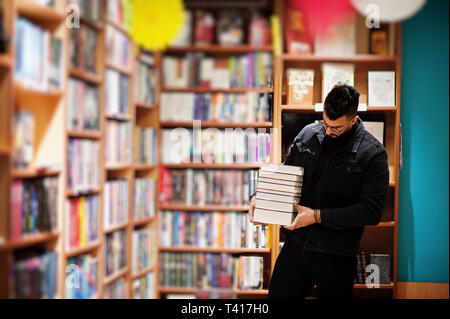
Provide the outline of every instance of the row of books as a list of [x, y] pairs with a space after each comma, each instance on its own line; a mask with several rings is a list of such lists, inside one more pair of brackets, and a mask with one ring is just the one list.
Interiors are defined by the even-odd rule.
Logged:
[[78, 131], [99, 131], [100, 123], [99, 94], [98, 87], [89, 84], [75, 78], [70, 78], [68, 84], [68, 129]]
[[240, 212], [202, 212], [168, 211], [162, 211], [159, 217], [160, 231], [159, 246], [173, 246], [177, 247], [181, 246], [204, 247], [233, 248], [268, 248], [268, 225], [256, 226], [251, 223], [248, 218], [248, 214]]
[[54, 89], [61, 89], [63, 84], [62, 51], [62, 44], [61, 39], [51, 36], [51, 34], [25, 18], [19, 17], [16, 22], [15, 53], [15, 79], [22, 83], [25, 87], [33, 90], [45, 92]]
[[29, 235], [57, 230], [58, 202], [58, 178], [54, 177], [47, 177], [28, 180], [14, 180], [11, 189], [11, 204], [10, 227], [10, 236], [11, 240], [19, 239]]
[[79, 191], [90, 190], [99, 187], [100, 183], [100, 143], [96, 141], [85, 139], [69, 139], [68, 148], [68, 188], [75, 192]]
[[179, 35], [172, 46], [187, 46], [193, 43], [197, 45], [209, 45], [216, 42], [222, 45], [237, 45], [247, 43], [254, 46], [261, 46], [270, 45], [271, 39], [270, 25], [268, 19], [260, 12], [256, 10], [251, 10], [251, 20], [247, 26], [244, 17], [244, 12], [237, 10], [232, 10], [228, 9], [219, 11], [216, 16], [213, 11], [201, 10], [190, 11], [186, 10], [184, 14], [184, 25]]
[[164, 252], [160, 254], [160, 285], [164, 287], [191, 287], [204, 289], [215, 288], [230, 288], [247, 290], [250, 289], [261, 289], [263, 281], [263, 257], [249, 256], [234, 257], [230, 254], [224, 253], [218, 254], [204, 253], [170, 253]]
[[106, 74], [106, 86], [105, 90], [106, 94], [106, 111], [107, 115], [112, 116], [119, 115], [127, 115], [129, 112], [129, 80], [128, 76], [117, 71], [112, 69], [107, 69]]
[[144, 164], [148, 164], [155, 165], [157, 162], [157, 130], [152, 128], [135, 126], [135, 139], [134, 141], [135, 145], [134, 152], [135, 150], [134, 159], [135, 163]]
[[112, 120], [108, 120], [106, 123], [105, 133], [106, 131], [105, 146], [105, 157], [106, 163], [110, 164], [123, 163], [131, 163], [131, 125], [129, 122], [125, 122]]
[[134, 205], [133, 216], [134, 220], [137, 220], [148, 217], [155, 216], [156, 210], [156, 194], [157, 182], [155, 179], [139, 178], [135, 178], [134, 197]]
[[155, 275], [154, 271], [149, 273], [139, 278], [134, 280], [132, 284], [133, 286], [133, 298], [136, 299], [155, 299], [156, 297], [156, 282]]
[[[83, 18], [84, 18], [90, 21], [98, 22], [102, 20], [102, 13], [103, 9], [102, 4], [102, 0], [70, 0], [70, 4], [74, 4], [75, 5], [79, 8]], [[112, 0], [108, 0], [107, 3], [108, 3]]]
[[92, 298], [96, 295], [98, 287], [98, 258], [85, 253], [84, 255], [68, 258], [66, 267], [71, 272], [67, 274], [65, 296], [66, 299], [88, 299]]
[[160, 122], [173, 121], [182, 121], [187, 122], [195, 120], [225, 122], [243, 122], [248, 123], [272, 121], [272, 112], [273, 98], [271, 94], [249, 92], [245, 94], [211, 93], [198, 94], [192, 93], [163, 93], [161, 97]]
[[10, 268], [10, 287], [9, 296], [13, 299], [52, 299], [56, 298], [57, 272], [57, 253], [53, 251], [38, 250], [34, 251], [25, 251], [20, 253], [20, 256], [16, 256]]
[[106, 234], [105, 239], [105, 276], [110, 276], [122, 270], [126, 267], [127, 263], [127, 239], [126, 231], [122, 229], [111, 233]]
[[367, 18], [362, 15], [350, 15], [341, 21], [337, 21], [330, 26], [326, 31], [316, 35], [312, 34], [312, 30], [308, 28], [313, 25], [308, 22], [308, 15], [303, 10], [307, 9], [307, 5], [300, 5], [294, 1], [290, 1], [286, 6], [285, 15], [285, 29], [286, 49], [288, 53], [295, 54], [309, 54], [333, 56], [350, 56], [358, 54], [367, 54], [394, 55], [395, 51], [396, 27], [395, 23], [388, 24], [382, 23], [375, 28], [368, 28], [366, 24]]
[[107, 1], [106, 2], [106, 7], [107, 15], [108, 19], [122, 25], [126, 24], [125, 23], [125, 14], [124, 1], [122, 0], [109, 0]]
[[163, 82], [165, 87], [172, 88], [198, 87], [228, 89], [226, 88], [261, 87], [270, 87], [272, 79], [272, 58], [271, 53], [265, 52], [257, 52], [224, 58], [220, 57], [210, 57], [201, 52], [187, 52], [184, 57], [172, 56], [165, 56], [163, 60]]
[[138, 60], [135, 67], [135, 100], [139, 103], [148, 107], [152, 107], [158, 102], [159, 86], [158, 84], [159, 82], [158, 70], [148, 64]]
[[[315, 72], [313, 69], [301, 69], [289, 68], [287, 72], [286, 104], [290, 105], [313, 105], [314, 98]], [[382, 106], [395, 106], [395, 71], [368, 71], [368, 105], [373, 107]], [[338, 83], [343, 83], [354, 86], [354, 81], [355, 65], [348, 63], [322, 63], [322, 100], [323, 103], [331, 89]]]
[[157, 230], [153, 227], [133, 231], [132, 240], [132, 273], [136, 274], [149, 268], [156, 265], [157, 257]]
[[162, 204], [206, 205], [246, 205], [254, 191], [257, 182], [258, 174], [256, 170], [196, 170], [189, 169], [185, 170], [170, 170], [163, 168], [160, 171], [160, 177], [159, 181], [160, 185], [160, 200]]
[[182, 128], [166, 129], [162, 131], [162, 162], [168, 164], [189, 163], [194, 162], [217, 163], [270, 163], [272, 155], [272, 135], [268, 133], [256, 133], [254, 129], [250, 128], [246, 130], [238, 129], [232, 129], [221, 130], [214, 128], [210, 128], [203, 130], [189, 130]]
[[128, 181], [119, 179], [117, 180], [109, 180], [105, 183], [104, 192], [104, 227], [107, 228], [121, 224], [127, 222], [129, 218], [129, 188]]
[[83, 196], [67, 200], [66, 217], [67, 222], [66, 225], [66, 244], [67, 250], [74, 248], [81, 247], [90, 243], [97, 241], [99, 237], [99, 212], [100, 208], [99, 201], [99, 196], [95, 195], [91, 196]]
[[96, 30], [89, 26], [82, 23], [79, 28], [73, 28], [70, 30], [69, 53], [70, 51], [70, 66], [74, 68], [88, 72], [94, 74], [96, 74], [98, 70], [97, 61], [96, 63], [97, 53], [96, 55], [99, 40], [97, 40], [98, 34]]
[[104, 290], [103, 295], [104, 299], [123, 299], [127, 298], [128, 294], [127, 293], [128, 286], [125, 280], [126, 279], [122, 277], [104, 286]]
[[12, 160], [13, 160], [13, 167], [16, 169], [26, 169], [34, 159], [34, 140], [35, 118], [33, 112], [25, 111], [17, 109], [15, 113], [14, 120], [14, 140]]
[[107, 23], [106, 28], [106, 48], [105, 48], [107, 55], [106, 54], [107, 61], [115, 66], [119, 66], [121, 67], [128, 68], [130, 64], [130, 59], [131, 55], [130, 48], [130, 41], [127, 35], [113, 26]]

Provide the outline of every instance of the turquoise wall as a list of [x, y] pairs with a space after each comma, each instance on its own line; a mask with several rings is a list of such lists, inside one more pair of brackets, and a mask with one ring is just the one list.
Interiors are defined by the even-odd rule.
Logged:
[[403, 145], [403, 166], [400, 172], [398, 264], [398, 280], [418, 282], [449, 282], [449, 74], [449, 1], [428, 0], [424, 8], [415, 16], [405, 21], [403, 27], [402, 111], [401, 116]]

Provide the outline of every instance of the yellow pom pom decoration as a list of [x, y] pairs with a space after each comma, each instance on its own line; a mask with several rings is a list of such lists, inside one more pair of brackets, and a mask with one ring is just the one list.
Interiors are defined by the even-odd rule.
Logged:
[[124, 5], [125, 15], [131, 37], [137, 44], [150, 51], [164, 50], [176, 39], [184, 23], [184, 5], [182, 0], [125, 0]]

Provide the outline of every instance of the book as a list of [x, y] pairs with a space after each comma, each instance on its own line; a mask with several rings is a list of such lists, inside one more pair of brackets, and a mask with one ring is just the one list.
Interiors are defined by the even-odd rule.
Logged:
[[156, 289], [156, 280], [155, 278], [156, 276], [154, 272], [151, 272], [137, 279], [133, 280], [132, 285], [132, 289], [133, 299], [155, 299], [156, 297], [155, 293]]
[[276, 179], [280, 181], [300, 182], [302, 181], [302, 175], [286, 174], [286, 173], [270, 171], [269, 171], [265, 169], [259, 171], [259, 177], [262, 178]]
[[286, 41], [286, 51], [290, 54], [309, 54], [313, 52], [313, 42], [309, 34], [308, 34], [306, 17], [304, 13], [300, 10], [291, 6], [287, 6], [285, 13], [286, 15], [285, 19], [286, 23], [285, 25]]
[[153, 67], [147, 63], [138, 60], [135, 67], [135, 80], [134, 84], [135, 90], [135, 101], [150, 108], [155, 106], [158, 101], [157, 97], [159, 88], [158, 83], [159, 79], [158, 74], [158, 70]]
[[65, 285], [65, 299], [89, 299], [94, 297], [98, 290], [98, 258], [92, 256], [88, 254], [78, 256], [69, 258], [68, 257], [67, 264], [68, 267], [76, 269], [78, 275], [74, 277], [80, 281], [77, 283], [73, 282], [73, 285]]
[[357, 42], [356, 38], [357, 32], [357, 21], [355, 17], [350, 17], [344, 21], [346, 22], [335, 23], [328, 28], [326, 33], [317, 35], [314, 40], [314, 55], [331, 56], [351, 56], [357, 54]]
[[242, 44], [244, 40], [244, 24], [243, 17], [241, 12], [237, 10], [220, 10], [217, 25], [217, 33], [216, 37], [219, 44], [222, 45], [235, 45]]
[[50, 232], [57, 229], [58, 213], [58, 203], [57, 199], [58, 193], [58, 179], [54, 177], [47, 177], [28, 180], [14, 180], [11, 187], [11, 194], [10, 201], [11, 205], [10, 224], [10, 239], [15, 240], [23, 238], [27, 236], [41, 233]]
[[322, 90], [322, 99], [324, 103], [328, 94], [333, 88], [337, 84], [346, 84], [352, 86], [354, 85], [354, 77], [355, 65], [348, 63], [322, 63], [322, 75], [323, 79]]
[[84, 196], [68, 199], [66, 209], [66, 249], [69, 250], [97, 241], [99, 238], [99, 218], [100, 200], [98, 195], [94, 195], [92, 196]]
[[132, 236], [132, 274], [134, 275], [156, 265], [157, 257], [157, 252], [156, 229], [153, 227], [139, 230], [134, 230]]
[[114, 226], [119, 225], [128, 221], [129, 201], [129, 187], [127, 179], [118, 179], [116, 180], [110, 180], [105, 183], [104, 192], [103, 218], [104, 224], [104, 228], [109, 228]]
[[395, 100], [396, 96], [395, 91], [396, 84], [395, 75], [395, 71], [368, 71], [368, 93], [369, 105], [374, 107], [381, 106], [395, 106]]
[[107, 164], [126, 164], [131, 163], [132, 159], [131, 148], [131, 124], [128, 122], [126, 122], [111, 120], [106, 121], [105, 130], [106, 134], [105, 141], [106, 145], [105, 150], [105, 160]]
[[[82, 17], [90, 21], [96, 22], [100, 22], [102, 18], [102, 1], [100, 0], [70, 0], [70, 4], [73, 4], [77, 6], [80, 10]], [[109, 1], [107, 2], [108, 6], [114, 1]]]
[[197, 45], [208, 45], [213, 43], [214, 39], [214, 33], [215, 19], [212, 13], [208, 11], [202, 10], [196, 10], [195, 13], [195, 33], [194, 31], [195, 43]]
[[47, 92], [53, 89], [61, 89], [63, 84], [62, 56], [63, 58], [61, 40], [54, 37], [49, 32], [25, 18], [19, 17], [16, 21], [15, 48], [15, 68], [14, 73], [15, 79], [28, 89], [44, 92]]
[[279, 173], [288, 174], [292, 175], [303, 176], [304, 171], [304, 167], [285, 165], [269, 164], [265, 164], [261, 166], [261, 171], [273, 173]]
[[379, 28], [374, 28], [370, 29], [370, 43], [369, 41], [370, 47], [369, 46], [371, 55], [372, 54], [387, 55], [388, 53], [388, 45], [389, 47], [388, 35], [389, 29], [387, 24], [383, 23], [381, 23]]
[[293, 204], [294, 203], [289, 203], [273, 201], [274, 200], [265, 200], [257, 198], [255, 202], [255, 207], [267, 210], [271, 210], [290, 213], [296, 212], [296, 210]]
[[157, 162], [157, 130], [152, 128], [146, 128], [135, 126], [135, 130], [134, 139], [135, 147], [134, 162], [140, 164], [146, 164], [155, 165]]
[[269, 190], [280, 191], [290, 193], [297, 194], [301, 192], [301, 187], [299, 186], [292, 186], [277, 184], [270, 183], [259, 181], [258, 184], [258, 189], [264, 189]]
[[105, 104], [107, 116], [116, 116], [120, 118], [129, 114], [129, 80], [128, 76], [112, 69], [106, 69], [106, 86], [105, 90], [106, 100], [106, 104]]
[[270, 184], [284, 185], [288, 186], [301, 187], [302, 185], [302, 181], [300, 176], [297, 176], [301, 179], [298, 181], [289, 181], [281, 179], [273, 178], [260, 177], [262, 176], [259, 177], [259, 182], [272, 183]]
[[251, 19], [249, 27], [248, 43], [252, 46], [267, 46], [271, 44], [271, 28], [270, 23], [267, 17], [262, 14], [259, 10], [253, 9], [251, 13]]
[[127, 238], [126, 231], [122, 229], [111, 233], [107, 233], [105, 237], [104, 252], [105, 250], [105, 275], [110, 276], [122, 270], [126, 267], [127, 261]]
[[313, 105], [314, 72], [314, 70], [300, 69], [295, 69], [291, 68], [287, 70], [287, 79], [286, 100], [287, 105]]
[[69, 53], [70, 51], [70, 66], [77, 69], [83, 70], [90, 73], [97, 74], [96, 54], [95, 54], [97, 46], [97, 38], [98, 34], [96, 30], [87, 25], [83, 24], [78, 28], [73, 28], [70, 30]]
[[89, 84], [85, 82], [72, 77], [68, 81], [68, 109], [67, 113], [68, 125], [68, 130], [83, 131], [99, 131], [100, 124], [99, 93], [98, 87]]
[[165, 247], [182, 247], [186, 246], [193, 247], [240, 248], [269, 248], [269, 242], [268, 225], [256, 226], [251, 224], [248, 218], [248, 214], [241, 212], [196, 212], [174, 211], [162, 211], [159, 217], [160, 230], [159, 235], [159, 245]]
[[269, 191], [262, 190], [258, 190], [256, 194], [256, 199], [259, 199], [272, 201], [289, 203], [293, 204], [295, 201], [298, 202], [300, 198], [300, 196], [294, 196], [284, 195], [273, 193]]
[[9, 297], [15, 299], [52, 299], [56, 298], [57, 272], [57, 252], [38, 248], [31, 250], [27, 250], [16, 252], [12, 258], [9, 270], [10, 286], [10, 293]]
[[68, 188], [75, 193], [86, 191], [99, 187], [100, 183], [100, 142], [86, 139], [70, 138], [68, 145], [68, 154], [67, 158], [68, 162], [67, 177]]
[[364, 121], [363, 124], [364, 124], [364, 128], [377, 139], [380, 143], [384, 145], [384, 122], [380, 122]]
[[106, 45], [105, 49], [106, 53], [106, 59], [109, 63], [119, 67], [128, 68], [130, 67], [130, 60], [131, 56], [130, 47], [130, 41], [127, 35], [117, 29], [113, 26], [107, 23], [106, 28]]
[[171, 45], [174, 47], [188, 46], [192, 44], [192, 24], [193, 20], [192, 15], [193, 15], [191, 10], [185, 10], [184, 13], [184, 22], [182, 27], [180, 30], [178, 35], [172, 43]]
[[109, 0], [107, 1], [106, 2], [106, 12], [108, 19], [119, 24], [120, 25], [125, 25], [126, 14], [125, 11], [124, 5], [122, 0]]
[[155, 216], [156, 210], [156, 179], [139, 178], [135, 178], [134, 193], [133, 220], [138, 220], [143, 218]]
[[259, 222], [267, 224], [279, 225], [283, 226], [287, 225], [291, 225], [295, 219], [296, 215], [296, 213], [279, 213], [281, 212], [276, 213], [276, 212], [272, 210], [268, 210], [254, 207], [254, 215], [253, 219], [255, 222]]
[[104, 299], [123, 299], [127, 298], [128, 293], [127, 292], [128, 286], [125, 280], [126, 279], [122, 277], [104, 286], [104, 291], [103, 295]]
[[13, 167], [16, 169], [24, 169], [28, 167], [33, 162], [34, 156], [34, 131], [35, 127], [34, 117], [34, 113], [17, 109], [15, 113], [14, 120], [14, 133], [13, 156], [12, 155], [13, 163]]

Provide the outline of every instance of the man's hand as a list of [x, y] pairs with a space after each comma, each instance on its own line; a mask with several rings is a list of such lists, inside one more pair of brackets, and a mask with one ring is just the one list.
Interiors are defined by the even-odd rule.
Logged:
[[295, 219], [292, 224], [293, 225], [288, 226], [284, 226], [284, 229], [285, 228], [292, 231], [296, 229], [308, 226], [317, 223], [314, 210], [310, 208], [298, 205], [295, 201], [293, 206], [297, 209], [298, 213]]
[[250, 208], [248, 212], [249, 216], [250, 222], [257, 226], [258, 225], [262, 225], [264, 224], [258, 223], [253, 221], [254, 215], [254, 210], [255, 206], [256, 196], [253, 196], [251, 199], [250, 204]]

